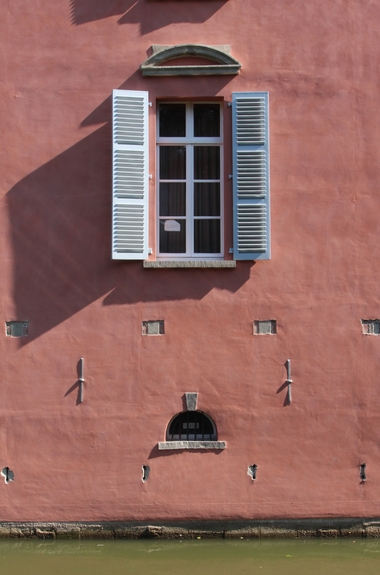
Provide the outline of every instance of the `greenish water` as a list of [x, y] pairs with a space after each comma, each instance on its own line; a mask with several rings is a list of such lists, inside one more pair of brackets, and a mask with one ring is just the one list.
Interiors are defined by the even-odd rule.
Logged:
[[3, 572], [19, 575], [123, 575], [249, 575], [254, 573], [260, 575], [372, 575], [380, 575], [380, 540], [359, 540], [295, 540], [266, 541], [248, 540], [226, 541], [227, 540], [163, 541], [47, 541], [30, 540], [0, 541], [0, 567]]

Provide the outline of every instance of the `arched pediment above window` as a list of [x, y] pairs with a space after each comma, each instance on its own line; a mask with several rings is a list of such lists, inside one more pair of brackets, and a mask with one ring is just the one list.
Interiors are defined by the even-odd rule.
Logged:
[[[230, 48], [228, 45], [218, 46], [213, 46], [193, 44], [182, 44], [184, 45], [167, 46], [155, 45], [152, 47], [153, 53], [146, 61], [141, 64], [140, 68], [144, 76], [162, 76], [205, 75], [234, 75], [238, 73], [241, 67], [241, 63], [230, 55]], [[189, 64], [183, 61], [184, 57], [191, 59]], [[167, 64], [172, 61], [180, 60], [180, 63]], [[197, 59], [196, 64], [191, 60]]]

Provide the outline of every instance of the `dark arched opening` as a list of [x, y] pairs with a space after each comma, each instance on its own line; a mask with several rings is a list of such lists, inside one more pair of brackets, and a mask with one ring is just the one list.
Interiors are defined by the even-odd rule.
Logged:
[[175, 416], [168, 425], [166, 437], [167, 441], [179, 440], [198, 441], [217, 441], [217, 432], [215, 424], [211, 418], [203, 412], [199, 411], [184, 411]]

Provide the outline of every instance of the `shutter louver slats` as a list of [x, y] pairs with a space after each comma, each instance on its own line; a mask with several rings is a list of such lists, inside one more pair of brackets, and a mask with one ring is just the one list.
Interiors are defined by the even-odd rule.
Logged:
[[114, 105], [114, 118], [115, 116], [114, 126], [115, 142], [121, 144], [144, 145], [144, 102], [142, 98], [129, 97], [128, 102], [124, 96], [115, 96]]
[[238, 198], [251, 197], [265, 197], [266, 189], [266, 153], [263, 151], [254, 151], [250, 152], [237, 152], [237, 192]]
[[144, 211], [142, 206], [134, 206], [122, 205], [116, 207], [114, 211], [114, 246], [117, 251], [125, 251], [133, 253], [139, 253], [143, 250], [144, 244], [144, 236], [143, 231], [144, 227], [143, 223], [144, 215]]
[[144, 155], [142, 152], [132, 151], [117, 150], [114, 155], [114, 187], [116, 198], [144, 198]]
[[238, 224], [239, 228], [238, 241], [238, 248], [239, 252], [265, 252], [267, 248], [267, 243], [266, 239], [267, 235], [266, 216], [266, 206], [238, 206]]
[[236, 111], [237, 145], [264, 144], [265, 140], [265, 102], [263, 98], [247, 98], [245, 99], [237, 100]]
[[148, 255], [147, 241], [148, 199], [148, 92], [114, 90], [113, 95], [113, 209], [112, 232], [112, 259], [146, 259]]
[[234, 93], [232, 100], [233, 122], [233, 186], [234, 230], [234, 259], [243, 260], [270, 259], [270, 221], [269, 198], [269, 150], [268, 111], [268, 93], [259, 93]]

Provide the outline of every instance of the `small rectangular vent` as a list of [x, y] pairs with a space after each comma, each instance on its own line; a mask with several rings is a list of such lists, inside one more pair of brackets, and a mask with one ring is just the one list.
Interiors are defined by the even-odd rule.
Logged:
[[160, 335], [164, 335], [164, 320], [150, 320], [146, 321], [142, 321], [142, 335], [156, 336]]
[[362, 319], [361, 321], [362, 327], [362, 333], [366, 335], [380, 335], [380, 320], [378, 319], [374, 319], [366, 320]]
[[273, 335], [277, 333], [276, 326], [276, 320], [255, 320], [253, 323], [253, 334], [256, 335]]
[[9, 321], [7, 322], [6, 323], [6, 336], [13, 337], [23, 337], [28, 336], [28, 326], [29, 322], [27, 321]]

